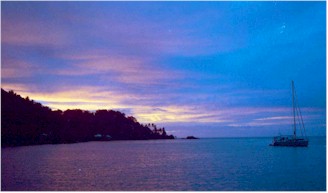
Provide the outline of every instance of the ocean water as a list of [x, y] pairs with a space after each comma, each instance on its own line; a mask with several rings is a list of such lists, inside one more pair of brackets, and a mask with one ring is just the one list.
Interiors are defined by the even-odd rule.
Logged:
[[24, 147], [6, 148], [1, 148], [1, 189], [4, 191], [8, 190], [35, 191], [41, 190], [46, 191], [69, 191], [73, 190], [84, 191], [164, 191], [222, 191], [259, 191], [294, 190], [301, 191], [305, 190], [322, 191], [326, 190], [326, 137], [312, 137], [308, 148], [281, 147], [272, 147], [267, 145], [271, 142], [271, 138], [227, 138], [188, 140], [113, 141], [109, 142], [92, 142], [72, 144], [29, 146]]

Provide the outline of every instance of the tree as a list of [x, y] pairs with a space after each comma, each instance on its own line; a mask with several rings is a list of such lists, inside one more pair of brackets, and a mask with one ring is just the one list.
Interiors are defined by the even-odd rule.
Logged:
[[136, 118], [132, 116], [128, 116], [127, 118], [133, 122], [136, 123], [138, 122]]
[[163, 130], [162, 135], [166, 136], [167, 134], [164, 127], [163, 126]]

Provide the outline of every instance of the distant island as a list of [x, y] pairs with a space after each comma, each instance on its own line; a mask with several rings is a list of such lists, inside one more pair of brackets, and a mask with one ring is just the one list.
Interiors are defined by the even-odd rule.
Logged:
[[199, 138], [192, 136], [187, 136], [186, 139], [199, 139]]
[[62, 111], [58, 110], [53, 111], [48, 107], [29, 99], [29, 97], [23, 98], [12, 91], [8, 92], [1, 88], [1, 147], [46, 144], [50, 144], [71, 143], [93, 141], [126, 140], [138, 140], [161, 139], [174, 139], [174, 136], [166, 133], [165, 128], [159, 128], [154, 124], [141, 124], [132, 116], [127, 116], [119, 111], [109, 110], [99, 110], [91, 112], [78, 109]]

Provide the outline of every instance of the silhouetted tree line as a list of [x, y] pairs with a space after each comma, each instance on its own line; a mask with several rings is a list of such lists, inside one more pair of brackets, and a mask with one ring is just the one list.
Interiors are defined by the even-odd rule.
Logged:
[[126, 117], [125, 114], [118, 111], [108, 110], [98, 110], [95, 112], [84, 111], [79, 109], [62, 111], [58, 110], [54, 111], [47, 107], [27, 98], [23, 98], [12, 91], [6, 91], [1, 89], [1, 143], [2, 147], [9, 146], [31, 145], [38, 144], [49, 144], [70, 143], [91, 141], [98, 140], [135, 140], [158, 139], [175, 139], [172, 135], [167, 135], [164, 128], [157, 129], [156, 124], [150, 124], [142, 125], [134, 117], [130, 116]]

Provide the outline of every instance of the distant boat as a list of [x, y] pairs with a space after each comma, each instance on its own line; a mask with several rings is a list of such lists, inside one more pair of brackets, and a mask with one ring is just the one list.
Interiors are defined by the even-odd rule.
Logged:
[[[282, 135], [274, 137], [271, 146], [283, 146], [302, 147], [307, 147], [309, 142], [308, 138], [306, 136], [305, 129], [303, 121], [301, 112], [297, 102], [296, 94], [293, 80], [292, 82], [292, 97], [293, 117], [293, 135]], [[296, 130], [297, 124], [297, 122], [300, 127], [301, 136], [297, 136]]]

